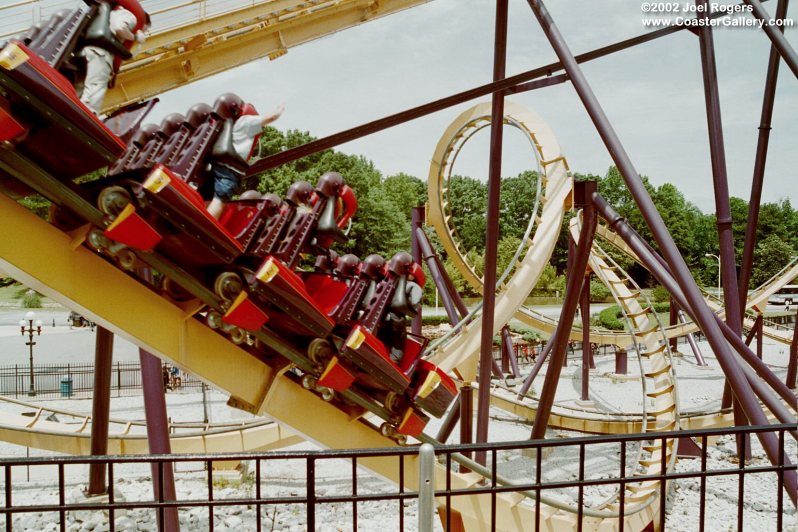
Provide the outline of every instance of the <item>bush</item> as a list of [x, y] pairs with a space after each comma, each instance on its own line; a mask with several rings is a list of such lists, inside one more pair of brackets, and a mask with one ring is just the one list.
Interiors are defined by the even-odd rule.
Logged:
[[[598, 316], [598, 324], [610, 330], [625, 330], [625, 322], [623, 318], [623, 313], [621, 309], [618, 305], [613, 305], [601, 311]], [[652, 306], [655, 312], [660, 313], [669, 311], [670, 305], [667, 303], [653, 303]]]
[[25, 292], [22, 298], [22, 308], [41, 308], [42, 306], [41, 295], [31, 289]]
[[593, 278], [590, 282], [590, 302], [603, 302], [608, 300], [611, 296], [610, 290], [600, 281]]
[[620, 319], [623, 314], [619, 306], [617, 305], [613, 305], [601, 311], [598, 316], [599, 324], [606, 329], [615, 330], [624, 330], [625, 326], [622, 320]]
[[434, 326], [449, 322], [448, 316], [445, 314], [441, 315], [422, 315], [422, 325], [429, 326]]
[[510, 329], [513, 333], [521, 335], [524, 342], [531, 343], [541, 340], [542, 336], [538, 332], [528, 327], [510, 324]]
[[669, 292], [661, 285], [658, 285], [652, 289], [652, 297], [655, 302], [659, 303], [664, 302], [668, 302], [670, 298]]

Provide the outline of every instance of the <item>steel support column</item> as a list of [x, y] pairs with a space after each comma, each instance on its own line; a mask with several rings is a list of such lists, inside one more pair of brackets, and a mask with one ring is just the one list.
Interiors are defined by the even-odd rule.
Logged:
[[786, 63], [796, 77], [798, 77], [798, 55], [795, 50], [791, 47], [784, 34], [775, 27], [768, 24], [770, 17], [766, 11], [758, 0], [743, 0], [744, 3], [752, 7], [752, 14], [759, 20], [764, 22], [763, 29], [774, 46]]
[[[747, 362], [751, 364], [772, 389], [768, 388], [759, 380], [753, 370], [744, 364], [736, 366], [745, 379], [744, 383], [757, 395], [782, 423], [796, 424], [795, 417], [771, 394], [774, 388], [794, 410], [796, 406], [795, 396], [775, 376], [767, 367], [748, 350], [741, 339], [720, 318], [710, 311], [702, 299], [696, 306], [691, 306], [682, 290], [679, 280], [674, 275], [665, 259], [659, 257], [635, 231], [609, 205], [601, 196], [596, 195], [594, 202], [597, 210], [615, 232], [627, 243], [653, 275], [671, 294], [682, 308], [686, 310], [697, 323], [700, 316], [703, 322], [708, 317], [703, 314], [709, 314], [716, 320], [714, 324], [740, 352]], [[759, 437], [760, 440], [772, 464], [782, 463], [783, 453], [778, 452], [778, 443], [775, 438]], [[796, 490], [798, 483], [795, 471], [791, 471], [785, 478], [785, 485], [794, 504], [796, 503]], [[769, 423], [761, 409], [752, 411], [755, 425], [768, 425]], [[750, 408], [749, 401], [741, 402], [746, 409]], [[791, 431], [794, 437], [798, 438], [798, 431]], [[783, 463], [790, 464], [789, 460], [785, 457]], [[733, 389], [737, 384], [730, 379]], [[718, 356], [719, 361], [723, 368], [723, 360]], [[734, 353], [729, 353], [729, 357], [734, 357]], [[732, 341], [739, 340], [739, 344]]]
[[457, 312], [455, 300], [449, 289], [449, 283], [446, 282], [447, 274], [441, 267], [426, 235], [421, 228], [416, 228], [414, 234], [419, 247], [422, 259], [427, 265], [433, 280], [438, 290], [442, 302], [450, 322], [454, 326], [460, 321], [460, 317]]
[[[108, 436], [109, 428], [113, 346], [114, 336], [112, 332], [99, 325], [96, 329], [94, 378], [90, 451], [92, 456], [106, 455], [108, 451]], [[101, 463], [91, 463], [89, 469], [89, 475], [88, 496], [106, 494], [106, 465]]]
[[[742, 328], [742, 319], [736, 271], [736, 262], [729, 195], [727, 173], [718, 87], [712, 27], [708, 25], [697, 28], [697, 33], [699, 38], [712, 169], [716, 212], [716, 219], [719, 241], [719, 266], [723, 283], [723, 299], [726, 312], [726, 321], [736, 333], [741, 334]], [[698, 17], [707, 20], [709, 8], [709, 0], [695, 0], [699, 11]], [[731, 388], [726, 383], [721, 406], [725, 408], [732, 404]], [[747, 423], [739, 406], [735, 404], [734, 409], [735, 424], [739, 425]]]
[[462, 396], [458, 395], [454, 402], [447, 413], [435, 438], [438, 442], [443, 443], [447, 441], [459, 419]]
[[553, 345], [551, 356], [540, 397], [531, 435], [531, 439], [543, 439], [545, 434], [562, 368], [562, 359], [566, 357], [567, 344], [578, 303], [592, 245], [597, 221], [595, 210], [592, 205], [592, 196], [596, 190], [596, 181], [576, 181], [574, 185], [574, 206], [582, 209], [582, 226], [571, 270], [568, 271], [565, 298], [559, 319], [559, 323], [555, 334], [550, 341]]
[[[753, 173], [748, 215], [742, 259], [739, 275], [739, 293], [741, 314], [745, 312], [745, 305], [752, 271], [757, 229], [768, 149], [777, 83], [780, 59], [778, 51], [775, 46], [771, 45], [765, 84], [757, 145]], [[776, 19], [785, 19], [789, 0], [779, 0], [776, 10]]]
[[582, 359], [581, 376], [582, 380], [581, 387], [581, 400], [585, 401], [589, 400], [589, 371], [591, 367], [592, 351], [590, 339], [589, 319], [590, 317], [590, 275], [589, 270], [585, 272], [582, 287], [580, 301], [580, 306], [582, 322]]
[[554, 344], [554, 339], [557, 335], [557, 330], [560, 326], [560, 322], [558, 322], [552, 335], [546, 343], [535, 361], [535, 364], [527, 377], [526, 377], [522, 386], [518, 393], [518, 397], [521, 398], [527, 393], [532, 383], [538, 374], [544, 363], [548, 357]]
[[796, 389], [796, 378], [798, 374], [798, 310], [796, 313], [796, 321], [793, 334], [793, 338], [790, 347], [790, 352], [787, 375], [785, 381], [786, 386], [791, 389]]
[[[503, 345], [507, 352], [509, 362], [514, 378], [520, 378], [520, 371], [518, 365], [516, 353], [513, 345], [509, 327], [503, 327], [501, 332]], [[502, 369], [507, 373], [507, 370]]]
[[[150, 454], [171, 454], [165, 394], [162, 376], [162, 364], [160, 359], [143, 349], [139, 349], [147, 433]], [[172, 464], [165, 463], [159, 468], [158, 464], [152, 464], [152, 475], [155, 501], [175, 501], [176, 497], [173, 469]], [[171, 532], [179, 530], [177, 507], [163, 509], [163, 515], [158, 517], [159, 531], [164, 532]]]
[[[488, 179], [487, 223], [485, 245], [483, 284], [483, 309], [482, 313], [479, 375], [478, 379], [479, 385], [477, 416], [476, 443], [488, 442], [489, 405], [490, 401], [490, 376], [492, 359], [497, 258], [497, 248], [499, 236], [499, 222], [504, 105], [504, 93], [493, 93], [490, 133], [490, 157]], [[493, 82], [503, 79], [505, 75], [507, 34], [508, 0], [496, 0], [496, 8]], [[477, 452], [475, 459], [479, 463], [485, 465], [485, 451]]]
[[[460, 391], [460, 444], [466, 444], [473, 443], [473, 388], [469, 385], [464, 385]], [[469, 458], [471, 457], [471, 452], [463, 452], [463, 455]]]
[[[702, 295], [643, 183], [618, 137], [550, 15], [540, 0], [527, 0], [569, 76], [578, 94], [636, 202], [640, 211], [664, 255], [674, 272], [675, 277], [685, 294], [688, 303], [694, 311], [697, 322], [712, 346], [737, 398], [741, 401], [745, 413], [750, 423], [757, 425], [767, 425], [768, 421], [742, 369], [737, 363], [717, 324], [714, 320], [714, 315], [703, 300]], [[758, 434], [771, 460], [778, 461], [778, 442], [773, 434]], [[791, 497], [795, 500], [796, 488], [795, 477], [790, 478]]]
[[[673, 327], [678, 324], [679, 320], [679, 310], [672, 296], [669, 300], [669, 326]], [[673, 352], [678, 351], [678, 337], [674, 336], [670, 341], [670, 348]]]
[[[690, 346], [696, 360], [698, 366], [706, 366], [708, 365], [704, 359], [700, 349], [696, 342], [695, 338], [693, 333], [687, 333], [687, 340]], [[678, 314], [678, 318], [680, 323], [686, 323], [686, 319], [682, 310], [679, 308]]]
[[[411, 248], [413, 259], [417, 264], [422, 264], [422, 256], [420, 242], [418, 241], [417, 230], [423, 231], [423, 225], [425, 221], [425, 210], [423, 206], [419, 206], [411, 208]], [[420, 306], [419, 311], [413, 319], [411, 323], [411, 332], [417, 335], [421, 335], [422, 331], [422, 311]]]

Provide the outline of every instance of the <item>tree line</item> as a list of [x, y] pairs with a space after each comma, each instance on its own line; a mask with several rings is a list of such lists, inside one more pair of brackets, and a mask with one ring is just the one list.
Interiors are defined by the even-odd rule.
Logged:
[[[325, 150], [248, 178], [242, 184], [241, 190], [252, 189], [284, 195], [291, 183], [303, 179], [314, 185], [320, 175], [328, 171], [336, 171], [342, 174], [357, 196], [359, 206], [348, 235], [349, 241], [336, 249], [364, 257], [373, 252], [388, 258], [398, 251], [410, 251], [410, 220], [412, 207], [424, 205], [427, 200], [427, 183], [417, 177], [402, 173], [385, 177], [366, 157]], [[717, 260], [705, 254], [719, 254], [715, 214], [705, 214], [669, 182], [655, 188], [644, 175], [641, 179], [699, 284], [709, 287], [715, 286], [718, 270]], [[761, 205], [753, 270], [750, 285], [752, 289], [766, 281], [798, 254], [798, 212], [787, 199]], [[447, 193], [452, 225], [470, 260], [479, 272], [483, 265], [487, 202], [487, 184], [475, 177], [455, 175], [448, 182]], [[524, 236], [535, 201], [539, 175], [532, 170], [502, 180], [500, 207], [500, 240], [498, 246], [498, 269], [500, 274], [509, 265]], [[604, 175], [574, 174], [574, 178], [597, 180], [599, 191], [618, 212], [657, 250], [656, 244], [616, 167], [611, 167]], [[558, 244], [532, 295], [553, 295], [564, 292], [564, 274], [567, 262], [567, 227], [572, 213], [566, 213]], [[310, 133], [296, 130], [281, 131], [267, 126], [260, 140], [259, 157], [264, 157], [316, 140]], [[731, 205], [737, 262], [741, 262], [744, 237], [748, 216], [748, 202], [732, 196]], [[433, 230], [426, 230], [457, 290], [466, 297], [478, 295], [458, 273], [451, 259], [447, 257]], [[655, 281], [644, 268], [608, 245], [604, 248], [643, 287], [654, 287]], [[45, 218], [48, 202], [34, 195], [21, 202]], [[599, 281], [592, 281], [590, 290], [597, 301], [610, 295]], [[434, 299], [434, 288], [430, 282], [426, 290], [428, 300]]]
[[[363, 257], [369, 253], [379, 253], [388, 257], [397, 251], [410, 249], [410, 208], [425, 204], [427, 185], [420, 178], [402, 173], [385, 177], [372, 162], [362, 156], [345, 154], [334, 150], [326, 150], [249, 178], [246, 187], [283, 195], [292, 182], [303, 179], [313, 183], [325, 171], [339, 171], [358, 196], [359, 206], [344, 251]], [[705, 286], [715, 286], [718, 270], [717, 260], [705, 254], [718, 254], [718, 240], [715, 214], [703, 212], [670, 183], [656, 187], [643, 175], [643, 182], [696, 279]], [[755, 288], [776, 273], [798, 253], [798, 212], [787, 199], [761, 205], [751, 289]], [[455, 175], [448, 182], [447, 193], [452, 224], [471, 261], [480, 270], [483, 262], [487, 203], [487, 184], [475, 177]], [[502, 180], [500, 207], [500, 239], [498, 253], [498, 265], [500, 273], [509, 264], [524, 235], [535, 200], [539, 175], [532, 170]], [[658, 248], [617, 168], [611, 167], [604, 175], [574, 174], [574, 179], [596, 179], [599, 191], [618, 212], [656, 249]], [[551, 263], [544, 272], [533, 294], [548, 295], [563, 290], [567, 256], [567, 224], [572, 215], [568, 212]], [[260, 156], [264, 157], [315, 140], [309, 133], [295, 130], [283, 131], [268, 127], [260, 140]], [[745, 230], [748, 217], [748, 202], [733, 196], [731, 206], [738, 265], [741, 261]], [[656, 284], [645, 269], [606, 245], [606, 251], [645, 288]], [[466, 296], [477, 295], [462, 279], [438, 242], [433, 230], [428, 230], [429, 234], [457, 288]], [[597, 281], [593, 286], [594, 293], [599, 299], [608, 293]]]

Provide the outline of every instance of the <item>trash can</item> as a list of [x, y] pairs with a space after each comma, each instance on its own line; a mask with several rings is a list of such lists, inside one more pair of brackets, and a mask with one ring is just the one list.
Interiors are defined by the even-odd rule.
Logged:
[[60, 385], [61, 397], [71, 397], [73, 388], [73, 381], [71, 376], [65, 376], [61, 378]]

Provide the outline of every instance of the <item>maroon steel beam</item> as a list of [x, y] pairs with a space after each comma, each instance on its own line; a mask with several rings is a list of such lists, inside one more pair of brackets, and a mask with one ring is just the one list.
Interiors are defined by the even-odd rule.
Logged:
[[[669, 326], [673, 327], [678, 324], [678, 314], [679, 312], [678, 307], [672, 297], [669, 300]], [[673, 352], [678, 350], [678, 337], [674, 336], [670, 341], [670, 348]]]
[[531, 439], [543, 439], [545, 434], [562, 368], [562, 361], [566, 354], [567, 345], [584, 279], [597, 222], [595, 210], [592, 206], [592, 196], [596, 190], [596, 181], [576, 181], [574, 185], [574, 206], [582, 209], [582, 226], [572, 267], [568, 272], [564, 301], [555, 335], [550, 341], [553, 345], [551, 356], [539, 400], [532, 431]]
[[[768, 425], [769, 421], [758, 401], [741, 367], [737, 363], [714, 318], [714, 314], [707, 306], [698, 287], [641, 179], [575, 59], [541, 0], [527, 0], [570, 78], [578, 94], [621, 174], [642, 215], [664, 255], [673, 270], [678, 283], [695, 313], [694, 317], [710, 343], [726, 376], [750, 423], [754, 425]], [[780, 463], [778, 442], [774, 434], [759, 433], [759, 438], [772, 463]], [[791, 498], [795, 503], [798, 484], [794, 475], [790, 475], [787, 484]]]
[[446, 443], [459, 419], [460, 415], [460, 411], [462, 396], [458, 395], [453, 404], [446, 415], [436, 436], [436, 440], [441, 443]]
[[624, 348], [618, 347], [615, 352], [615, 373], [621, 375], [626, 375], [628, 371], [627, 358], [627, 352]]
[[[159, 359], [144, 349], [139, 349], [147, 434], [150, 454], [171, 454], [164, 384], [162, 377], [162, 363]], [[160, 468], [158, 464], [152, 464], [152, 475], [155, 500], [176, 501], [176, 495], [172, 464], [162, 463]], [[163, 508], [163, 519], [158, 519], [159, 528], [160, 532], [170, 532], [179, 530], [179, 521], [176, 507]]]
[[[422, 228], [425, 220], [425, 210], [423, 206], [419, 207], [418, 206], [411, 209], [411, 246], [413, 259], [417, 264], [422, 264], [422, 255], [420, 246], [417, 235], [417, 230], [421, 230], [423, 234]], [[422, 310], [420, 306], [418, 312], [411, 322], [411, 331], [413, 334], [422, 335]]]
[[[698, 366], [707, 366], [700, 349], [695, 340], [693, 333], [687, 333], [687, 340], [692, 350]], [[686, 322], [682, 311], [679, 309], [679, 319], [682, 323]]]
[[416, 228], [414, 233], [419, 246], [422, 258], [427, 265], [436, 286], [450, 322], [454, 327], [461, 319], [458, 314], [455, 299], [450, 291], [450, 285], [445, 281], [448, 276], [437, 260], [437, 256], [434, 251], [426, 235], [421, 228]]
[[508, 357], [511, 369], [515, 378], [520, 378], [520, 373], [515, 350], [513, 345], [509, 327], [505, 325], [502, 329], [501, 333], [504, 347], [507, 349]]
[[768, 24], [770, 18], [767, 12], [758, 0], [743, 0], [745, 4], [751, 6], [753, 16], [764, 22], [763, 28], [772, 43], [793, 73], [798, 78], [798, 55], [795, 50], [791, 47], [784, 34], [775, 27]]
[[566, 82], [568, 78], [566, 74], [561, 74], [559, 75], [553, 76], [520, 84], [506, 90], [505, 94], [510, 95], [525, 92], [559, 84]]
[[[771, 45], [765, 84], [757, 145], [753, 173], [748, 215], [742, 259], [739, 277], [740, 312], [744, 313], [753, 265], [753, 258], [756, 245], [756, 237], [764, 178], [774, 106], [775, 95], [777, 84], [780, 59], [777, 48]], [[789, 0], [779, 0], [776, 10], [776, 19], [785, 19]]]
[[[98, 325], [96, 329], [95, 352], [94, 382], [92, 404], [92, 420], [91, 431], [90, 454], [94, 456], [108, 455], [108, 439], [110, 412], [113, 342], [114, 336], [112, 332]], [[99, 495], [106, 493], [106, 465], [101, 463], [91, 463], [89, 470], [88, 496]]]
[[[544, 76], [550, 76], [563, 69], [562, 63], [556, 62], [503, 79], [486, 84], [407, 110], [387, 116], [281, 152], [262, 159], [250, 166], [247, 174], [251, 176], [281, 165], [377, 132], [498, 91], [508, 91], [520, 84]], [[614, 43], [576, 56], [576, 62], [581, 63], [588, 62], [684, 30], [693, 28], [683, 25], [674, 25]], [[727, 15], [722, 12], [714, 12], [710, 18], [719, 18]]]
[[[500, 368], [503, 374], [509, 374], [510, 371], [509, 354], [513, 349], [512, 339], [509, 335], [509, 328], [505, 325], [500, 332], [501, 358]], [[506, 330], [508, 334], [504, 334]], [[508, 339], [509, 341], [509, 347], [508, 344]]]
[[590, 274], [587, 270], [584, 275], [580, 299], [580, 304], [582, 323], [582, 359], [581, 376], [582, 380], [581, 387], [581, 400], [585, 401], [589, 400], [589, 371], [591, 367], [591, 349], [589, 324], [590, 312]]
[[[488, 434], [490, 399], [490, 363], [492, 362], [495, 295], [497, 275], [497, 249], [499, 237], [499, 224], [502, 152], [503, 143], [504, 94], [500, 92], [493, 94], [492, 101], [490, 135], [490, 154], [489, 158], [487, 214], [483, 277], [483, 304], [481, 320], [481, 335], [477, 416], [476, 443], [488, 442]], [[496, 0], [496, 11], [493, 80], [497, 81], [505, 78], [508, 14], [508, 0]], [[484, 451], [476, 452], [475, 460], [480, 464], [485, 465], [486, 455]]]
[[[742, 334], [742, 316], [739, 304], [738, 281], [736, 271], [736, 261], [730, 204], [723, 134], [712, 27], [706, 24], [698, 28], [697, 33], [699, 38], [712, 170], [716, 211], [716, 222], [719, 240], [719, 266], [723, 282], [723, 296], [727, 322], [736, 333]], [[740, 407], [733, 399], [730, 386], [727, 381], [724, 388], [722, 407], [726, 408], [734, 403], [734, 415], [735, 425], [746, 425], [745, 415]], [[698, 11], [698, 18], [708, 20], [709, 0], [695, 0]], [[750, 445], [743, 447], [741, 440], [747, 435], [739, 435], [738, 440], [738, 450], [750, 449]]]
[[[466, 444], [473, 443], [473, 388], [469, 385], [464, 385], [460, 391], [460, 444]], [[463, 454], [470, 458], [471, 452], [465, 452]]]
[[796, 388], [796, 377], [798, 374], [798, 312], [796, 312], [796, 321], [790, 348], [790, 358], [789, 358], [787, 375], [785, 381], [786, 386], [792, 389]]
[[[681, 287], [666, 261], [655, 252], [598, 193], [594, 198], [594, 204], [597, 210], [615, 232], [627, 243], [653, 275], [670, 293], [677, 301], [680, 306], [687, 311], [696, 323], [700, 313], [703, 309], [690, 306]], [[769, 369], [748, 350], [740, 338], [715, 314], [715, 325], [724, 333], [731, 343], [735, 338], [742, 346], [741, 355], [751, 357], [746, 359], [760, 374], [772, 388], [767, 388], [757, 377], [753, 370], [744, 364], [738, 367], [756, 394], [782, 423], [796, 424], [795, 418], [772, 394], [772, 389], [776, 389], [793, 409], [797, 408], [795, 396], [778, 379], [770, 380], [765, 376], [775, 377]], [[785, 476], [785, 484], [795, 505], [796, 487], [798, 483], [795, 472], [791, 471], [789, 477]], [[773, 442], [768, 439], [759, 438], [773, 465], [782, 463], [781, 453], [770, 454], [769, 447]], [[766, 417], [764, 422], [758, 419], [754, 424], [767, 425], [768, 421]], [[794, 438], [798, 438], [798, 431], [790, 431]], [[785, 458], [784, 463], [789, 465], [789, 461]], [[707, 311], [705, 302], [701, 301]]]
[[544, 363], [548, 357], [554, 344], [554, 339], [557, 334], [557, 330], [560, 326], [559, 321], [553, 334], [546, 343], [538, 356], [530, 373], [526, 378], [518, 393], [518, 398], [521, 399], [528, 391], [532, 383], [538, 374]]
[[[599, 196], [595, 198], [595, 207], [616, 233], [641, 257], [645, 257], [641, 262], [652, 274], [669, 292], [676, 299], [678, 304], [687, 310], [693, 320], [697, 322], [694, 311], [686, 306], [686, 297], [677, 282], [669, 265], [624, 219], [619, 216], [603, 197]], [[784, 383], [780, 381], [777, 375], [751, 351], [741, 338], [719, 317], [712, 313], [717, 324], [726, 340], [742, 358], [787, 404], [796, 410], [796, 397]]]

